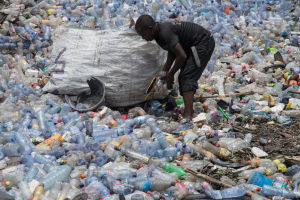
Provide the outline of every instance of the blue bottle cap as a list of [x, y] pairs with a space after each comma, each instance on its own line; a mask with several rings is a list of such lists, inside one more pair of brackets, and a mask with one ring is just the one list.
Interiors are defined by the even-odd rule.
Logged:
[[133, 132], [133, 128], [131, 128], [129, 130], [131, 134]]
[[203, 194], [205, 191], [205, 189], [201, 189], [200, 192], [201, 193]]
[[4, 124], [3, 127], [6, 128], [9, 126], [6, 124]]
[[31, 111], [29, 110], [27, 110], [27, 113], [31, 113]]
[[133, 177], [137, 177], [137, 173], [135, 173], [137, 172], [133, 173]]
[[183, 143], [182, 146], [184, 149], [186, 146], [186, 144]]

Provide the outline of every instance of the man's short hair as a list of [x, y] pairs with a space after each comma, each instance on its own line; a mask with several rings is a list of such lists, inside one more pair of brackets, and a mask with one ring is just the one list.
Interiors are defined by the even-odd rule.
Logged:
[[146, 15], [141, 15], [137, 20], [135, 26], [136, 31], [137, 29], [141, 29], [144, 30], [148, 29], [149, 26], [153, 26], [155, 25], [155, 21], [153, 19], [150, 15], [148, 15], [144, 14]]

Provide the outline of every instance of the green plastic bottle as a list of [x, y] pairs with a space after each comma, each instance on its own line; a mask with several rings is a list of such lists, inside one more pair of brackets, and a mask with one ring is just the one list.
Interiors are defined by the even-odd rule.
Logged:
[[268, 49], [270, 53], [274, 53], [274, 54], [278, 52], [278, 49], [274, 48], [267, 47], [269, 48], [266, 49]]
[[175, 101], [178, 107], [179, 106], [184, 105], [184, 102], [183, 97], [179, 97], [181, 98], [175, 99]]
[[223, 119], [225, 119], [225, 117], [228, 121], [229, 117], [228, 116], [221, 107], [218, 107], [217, 110], [220, 111], [223, 115]]
[[171, 173], [172, 172], [177, 172], [178, 176], [180, 177], [184, 176], [186, 172], [181, 168], [177, 166], [173, 165], [169, 163], [165, 163], [163, 166], [163, 169], [167, 172]]

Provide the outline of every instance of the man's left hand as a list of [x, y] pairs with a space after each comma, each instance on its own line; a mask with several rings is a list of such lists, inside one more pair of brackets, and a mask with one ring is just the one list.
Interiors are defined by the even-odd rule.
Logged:
[[174, 87], [172, 86], [174, 82], [174, 75], [173, 75], [169, 73], [168, 74], [162, 77], [161, 78], [161, 79], [166, 81], [168, 89], [172, 89]]

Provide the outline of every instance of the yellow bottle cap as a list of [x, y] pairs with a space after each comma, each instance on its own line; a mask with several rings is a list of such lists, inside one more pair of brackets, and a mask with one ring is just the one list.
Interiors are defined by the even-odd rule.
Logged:
[[270, 170], [266, 170], [266, 175], [270, 175], [271, 174]]
[[167, 141], [169, 142], [173, 137], [174, 136], [166, 136]]
[[278, 166], [278, 169], [282, 171], [282, 172], [286, 172], [287, 168], [285, 164], [280, 163]]
[[7, 185], [5, 186], [7, 186], [11, 185], [10, 184], [9, 180], [8, 182], [7, 180], [5, 184]]
[[202, 85], [199, 87], [203, 90], [206, 88], [204, 87], [206, 86]]
[[276, 163], [277, 166], [277, 168], [280, 163], [280, 161], [278, 160], [272, 160]]

